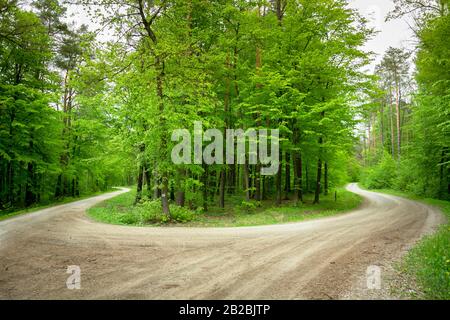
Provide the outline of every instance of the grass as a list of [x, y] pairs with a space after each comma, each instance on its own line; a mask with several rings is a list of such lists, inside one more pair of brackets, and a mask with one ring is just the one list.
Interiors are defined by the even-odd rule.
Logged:
[[[334, 193], [321, 197], [320, 204], [316, 205], [312, 204], [313, 195], [309, 194], [305, 196], [305, 202], [297, 207], [292, 200], [284, 200], [282, 207], [275, 207], [272, 200], [263, 200], [259, 206], [249, 206], [242, 205], [242, 198], [235, 196], [228, 196], [226, 207], [222, 209], [214, 206], [210, 206], [208, 212], [195, 212], [193, 219], [182, 224], [183, 226], [196, 227], [234, 227], [264, 225], [294, 222], [315, 218], [327, 217], [352, 210], [359, 206], [362, 200], [361, 197], [342, 188], [337, 189], [338, 196], [336, 203], [334, 199]], [[152, 226], [161, 225], [161, 223], [153, 223], [144, 221], [137, 216], [143, 213], [133, 205], [135, 191], [131, 191], [100, 203], [100, 204], [89, 209], [87, 214], [94, 220], [113, 224], [128, 225]], [[167, 223], [168, 226], [180, 225], [180, 223]]]
[[116, 189], [110, 189], [106, 191], [101, 191], [89, 194], [84, 195], [79, 197], [66, 197], [62, 199], [46, 204], [40, 204], [36, 205], [26, 208], [14, 211], [0, 211], [0, 221], [16, 216], [31, 213], [40, 210], [52, 207], [59, 205], [65, 204], [78, 201], [83, 199], [110, 192]]
[[450, 205], [449, 201], [425, 198], [421, 198], [415, 195], [395, 190], [385, 189], [375, 191], [407, 198], [422, 202], [440, 209], [448, 219], [446, 224], [440, 227], [438, 231], [432, 235], [426, 236], [414, 247], [408, 252], [399, 265], [400, 272], [405, 275], [407, 279], [412, 279], [417, 285], [420, 292], [416, 294], [413, 289], [410, 293], [411, 297], [416, 298], [439, 300], [450, 300]]

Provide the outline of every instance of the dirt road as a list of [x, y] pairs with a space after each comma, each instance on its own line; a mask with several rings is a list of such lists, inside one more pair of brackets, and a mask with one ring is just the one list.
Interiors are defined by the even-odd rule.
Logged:
[[[444, 219], [438, 211], [419, 203], [396, 197], [361, 190], [353, 183], [347, 188], [365, 197], [363, 206], [350, 213], [334, 217], [289, 224], [254, 227], [226, 228], [168, 228], [128, 227], [102, 224], [91, 221], [84, 213], [87, 208], [124, 190], [40, 211], [0, 222], [0, 299], [39, 298], [83, 299], [88, 298], [127, 299], [298, 299], [383, 298], [387, 297], [385, 275], [392, 261], [398, 257], [421, 236], [433, 230]], [[368, 290], [366, 283], [366, 270], [371, 264], [381, 267], [382, 290]], [[81, 270], [81, 289], [68, 290], [66, 286], [68, 265], [78, 265]]]

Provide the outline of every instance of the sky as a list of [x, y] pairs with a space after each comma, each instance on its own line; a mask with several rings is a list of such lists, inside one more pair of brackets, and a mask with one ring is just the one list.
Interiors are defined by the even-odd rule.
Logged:
[[[408, 24], [406, 18], [397, 19], [389, 22], [385, 22], [386, 15], [393, 9], [394, 5], [392, 0], [347, 0], [350, 7], [356, 9], [365, 17], [370, 21], [369, 25], [379, 31], [363, 48], [366, 51], [370, 51], [376, 54], [372, 63], [366, 68], [368, 72], [372, 73], [375, 69], [375, 65], [380, 62], [383, 54], [389, 46], [410, 49], [414, 49], [414, 35]], [[91, 29], [95, 29], [96, 25], [91, 20], [85, 12], [81, 12], [79, 7], [70, 6], [68, 12], [71, 16], [68, 20], [75, 20], [77, 24], [87, 24]]]
[[372, 63], [369, 67], [369, 71], [373, 71], [376, 64], [380, 62], [383, 54], [390, 46], [403, 48], [412, 50], [414, 47], [414, 34], [408, 24], [408, 20], [405, 18], [398, 19], [387, 22], [385, 22], [385, 17], [394, 7], [392, 0], [349, 0], [350, 7], [356, 9], [365, 17], [370, 21], [370, 25], [380, 32], [374, 36], [372, 40], [368, 41], [364, 47], [365, 51], [373, 51], [376, 55]]

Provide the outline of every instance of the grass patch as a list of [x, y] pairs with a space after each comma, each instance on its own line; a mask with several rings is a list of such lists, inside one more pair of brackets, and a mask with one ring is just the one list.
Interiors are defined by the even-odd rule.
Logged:
[[46, 204], [39, 204], [31, 206], [30, 207], [14, 211], [0, 211], [0, 221], [16, 216], [31, 213], [40, 210], [48, 208], [81, 200], [91, 197], [114, 191], [117, 191], [112, 188], [106, 191], [101, 191], [89, 194], [84, 195], [79, 197], [66, 197], [62, 199]]
[[[450, 300], [450, 222], [442, 226], [441, 226], [437, 232], [432, 235], [424, 237], [415, 247], [410, 250], [401, 262], [399, 266], [400, 272], [405, 275], [407, 279], [413, 279], [416, 283], [420, 291], [419, 295], [414, 295], [411, 297], [438, 300]], [[407, 193], [395, 190], [385, 189], [375, 191], [398, 196], [419, 201], [432, 206], [437, 207], [444, 213], [449, 221], [450, 221], [450, 202], [442, 200], [423, 198]]]
[[[326, 217], [351, 210], [359, 206], [362, 201], [361, 197], [340, 187], [337, 191], [337, 201], [334, 200], [334, 192], [322, 197], [319, 205], [312, 205], [313, 195], [309, 194], [305, 196], [305, 203], [298, 206], [291, 200], [284, 200], [282, 207], [274, 207], [274, 200], [266, 200], [259, 203], [253, 201], [249, 202], [242, 201], [242, 197], [228, 196], [225, 209], [210, 205], [207, 213], [199, 210], [193, 211], [186, 209], [182, 211], [176, 205], [171, 205], [172, 213], [176, 215], [176, 220], [165, 224], [170, 226], [180, 224], [192, 227], [233, 227], [263, 225], [294, 222], [314, 218]], [[135, 190], [129, 192], [107, 200], [88, 210], [88, 215], [96, 221], [124, 225], [156, 226], [169, 221], [161, 221], [154, 217], [155, 213], [147, 212], [154, 210], [153, 201], [143, 205], [133, 206]]]

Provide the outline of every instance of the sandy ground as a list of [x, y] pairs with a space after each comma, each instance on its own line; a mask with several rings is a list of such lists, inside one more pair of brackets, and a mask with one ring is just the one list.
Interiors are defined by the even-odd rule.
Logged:
[[[423, 235], [431, 232], [445, 219], [438, 211], [423, 204], [397, 197], [362, 190], [352, 183], [348, 189], [365, 197], [365, 201], [359, 209], [339, 216], [297, 223], [254, 227], [224, 228], [165, 228], [117, 226], [93, 222], [85, 214], [86, 208], [125, 191], [123, 190], [39, 211], [0, 222], [0, 299], [7, 299], [254, 299], [305, 299], [390, 298], [386, 276], [396, 260]], [[366, 268], [375, 265], [381, 269], [381, 290], [367, 288]], [[76, 264], [81, 270], [81, 289], [67, 289], [66, 282], [68, 276], [67, 267]]]

